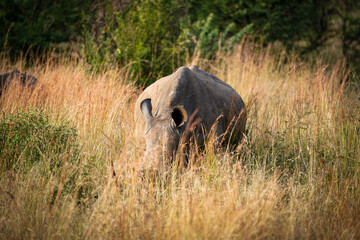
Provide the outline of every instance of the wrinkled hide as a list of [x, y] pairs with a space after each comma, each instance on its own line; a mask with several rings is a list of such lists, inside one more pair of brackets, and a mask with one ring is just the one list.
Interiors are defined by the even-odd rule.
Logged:
[[231, 133], [233, 138], [241, 139], [245, 129], [246, 118], [245, 105], [243, 101], [233, 88], [213, 75], [206, 72], [194, 66], [189, 67], [180, 67], [176, 72], [157, 81], [144, 90], [137, 100], [135, 107], [135, 114], [136, 134], [142, 133], [146, 141], [146, 150], [143, 162], [143, 168], [157, 168], [159, 163], [159, 159], [171, 161], [177, 152], [181, 142], [185, 143], [196, 142], [198, 146], [202, 146], [215, 123], [214, 134], [218, 142], [225, 142], [223, 137], [228, 137]]

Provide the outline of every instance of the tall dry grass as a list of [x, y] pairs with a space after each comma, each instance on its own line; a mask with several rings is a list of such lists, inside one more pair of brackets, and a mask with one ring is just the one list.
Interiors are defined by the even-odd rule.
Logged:
[[[202, 155], [192, 157], [189, 169], [172, 168], [169, 172], [141, 178], [135, 172], [143, 153], [144, 141], [133, 136], [134, 123], [132, 114], [135, 100], [140, 91], [133, 85], [128, 84], [121, 69], [104, 71], [97, 74], [88, 72], [85, 64], [80, 61], [65, 60], [57, 61], [50, 60], [38, 64], [27, 72], [39, 78], [39, 85], [31, 93], [14, 84], [1, 98], [1, 108], [6, 115], [28, 107], [43, 107], [55, 123], [67, 121], [78, 130], [80, 150], [80, 165], [65, 164], [60, 175], [52, 174], [42, 175], [42, 165], [36, 165], [26, 173], [13, 169], [0, 172], [0, 238], [8, 239], [164, 239], [360, 239], [360, 135], [359, 91], [354, 90], [346, 79], [348, 73], [343, 62], [330, 68], [319, 63], [309, 64], [271, 53], [271, 49], [254, 49], [244, 42], [230, 55], [219, 55], [216, 61], [211, 63], [195, 58], [191, 62], [208, 70], [233, 86], [243, 98], [248, 108], [248, 120], [245, 140], [237, 148], [235, 152], [218, 152], [208, 146]], [[59, 189], [70, 176], [70, 172], [79, 172], [73, 191], [59, 193]], [[24, 69], [25, 62], [20, 61], [14, 65], [4, 62], [0, 67], [2, 73], [13, 68]], [[86, 189], [86, 194], [80, 194], [82, 189]]]

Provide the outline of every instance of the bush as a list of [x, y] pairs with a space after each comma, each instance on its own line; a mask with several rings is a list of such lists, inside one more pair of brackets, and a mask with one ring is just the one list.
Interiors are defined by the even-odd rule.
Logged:
[[96, 68], [105, 65], [114, 65], [127, 66], [130, 74], [136, 79], [138, 83], [146, 85], [165, 75], [170, 74], [180, 63], [184, 59], [185, 53], [181, 39], [182, 27], [187, 24], [184, 16], [186, 8], [181, 1], [175, 0], [157, 0], [153, 1], [145, 0], [133, 1], [122, 8], [124, 9], [116, 9], [110, 2], [106, 2], [99, 6], [97, 11], [101, 12], [101, 16], [89, 16], [84, 27], [84, 52], [88, 63]]
[[[232, 48], [243, 39], [245, 35], [249, 34], [252, 30], [253, 25], [252, 23], [245, 26], [239, 30], [236, 29], [236, 25], [233, 23], [229, 23], [224, 30], [218, 26], [214, 20], [215, 19], [214, 14], [211, 13], [206, 19], [195, 22], [192, 26], [190, 30], [192, 35], [192, 39], [195, 39], [196, 44], [195, 51], [198, 54], [203, 58], [208, 59], [213, 59], [216, 57], [216, 53], [220, 50], [225, 53], [234, 49]], [[191, 48], [187, 50], [191, 53]]]
[[136, 80], [138, 84], [146, 86], [160, 78], [170, 74], [179, 67], [185, 64], [188, 57], [195, 53], [204, 58], [213, 59], [219, 49], [226, 51], [231, 50], [233, 46], [252, 30], [252, 24], [248, 24], [241, 28], [236, 28], [234, 23], [226, 24], [224, 30], [214, 22], [214, 15], [210, 13], [207, 18], [198, 20], [191, 24], [187, 3], [177, 0], [158, 0], [154, 1], [146, 0], [133, 1], [119, 9], [115, 8], [111, 2], [106, 2], [98, 6], [96, 12], [101, 14], [94, 16], [89, 16], [85, 21], [83, 34], [84, 38], [84, 54], [88, 63], [95, 69], [113, 65], [123, 66], [127, 67], [131, 80]]
[[76, 142], [77, 136], [76, 130], [65, 123], [58, 125], [51, 121], [46, 113], [42, 109], [32, 108], [34, 109], [20, 110], [13, 114], [5, 115], [0, 121], [0, 158], [4, 160], [1, 163], [1, 172], [12, 169], [23, 171], [29, 170], [34, 164], [39, 163], [43, 164], [48, 163], [48, 169], [52, 172], [62, 166], [65, 158], [69, 161], [75, 161], [77, 158], [78, 147]]

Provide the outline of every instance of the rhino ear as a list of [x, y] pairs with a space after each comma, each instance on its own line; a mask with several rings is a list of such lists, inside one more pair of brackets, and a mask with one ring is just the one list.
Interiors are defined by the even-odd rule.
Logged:
[[150, 119], [152, 116], [152, 108], [151, 99], [146, 99], [142, 101], [140, 105], [141, 110], [146, 120]]
[[175, 123], [176, 127], [181, 127], [188, 119], [188, 115], [185, 109], [182, 105], [177, 105], [179, 106], [175, 106], [172, 111], [171, 116]]

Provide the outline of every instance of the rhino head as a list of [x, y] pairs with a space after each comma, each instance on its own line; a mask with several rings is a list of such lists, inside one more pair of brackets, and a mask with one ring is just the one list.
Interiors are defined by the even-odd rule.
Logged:
[[141, 111], [145, 118], [146, 126], [145, 130], [146, 150], [144, 158], [144, 161], [147, 162], [163, 160], [172, 160], [178, 148], [180, 141], [181, 137], [185, 130], [185, 124], [188, 119], [188, 115], [183, 105], [178, 105], [161, 113], [155, 113], [155, 115], [152, 115], [152, 108], [151, 99], [144, 99], [140, 105]]

